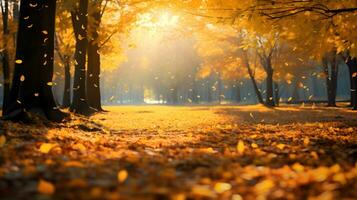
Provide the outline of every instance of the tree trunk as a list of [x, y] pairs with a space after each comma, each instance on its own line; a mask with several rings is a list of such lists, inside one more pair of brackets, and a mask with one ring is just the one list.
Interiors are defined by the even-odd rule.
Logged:
[[351, 107], [352, 105], [353, 110], [357, 110], [357, 58], [352, 58], [354, 59], [349, 58], [347, 64], [349, 68], [350, 75], [351, 89]]
[[271, 106], [275, 106], [274, 98], [273, 79], [273, 71], [272, 67], [268, 65], [267, 67], [267, 71], [266, 86], [267, 87], [266, 94], [266, 105]]
[[222, 86], [222, 79], [220, 73], [218, 75], [218, 83], [217, 88], [218, 86], [217, 90], [218, 88], [218, 103], [221, 104], [222, 102], [223, 97]]
[[324, 71], [326, 78], [327, 92], [328, 106], [331, 107], [335, 107], [336, 105], [337, 86], [338, 68], [338, 64], [336, 60], [336, 56], [338, 56], [334, 53], [330, 62], [329, 61], [327, 57], [323, 58], [323, 63]]
[[71, 102], [70, 95], [71, 91], [70, 90], [71, 82], [70, 65], [69, 57], [67, 55], [65, 58], [65, 78], [63, 96], [62, 107], [64, 108], [68, 108], [70, 106]]
[[87, 101], [86, 92], [86, 59], [88, 43], [87, 27], [88, 23], [88, 0], [80, 0], [79, 4], [75, 11], [71, 13], [72, 20], [76, 41], [75, 56], [74, 54], [75, 64], [75, 69], [73, 89], [73, 98], [70, 110], [75, 113], [86, 115], [92, 114], [93, 111], [90, 108]]
[[276, 106], [279, 106], [280, 102], [280, 91], [278, 82], [274, 82], [274, 91], [275, 95], [274, 93], [275, 98], [275, 102]]
[[3, 113], [5, 109], [6, 109], [10, 91], [10, 69], [9, 57], [7, 39], [9, 35], [8, 18], [9, 20], [9, 5], [8, 0], [0, 1], [2, 14], [3, 30], [3, 35], [4, 43], [2, 55], [3, 78], [3, 83], [4, 88], [3, 93]]
[[101, 65], [100, 61], [99, 46], [98, 42], [99, 38], [98, 30], [101, 22], [101, 14], [100, 5], [95, 4], [93, 9], [95, 9], [92, 15], [94, 21], [90, 27], [90, 34], [91, 38], [88, 45], [88, 63], [86, 88], [87, 90], [87, 98], [89, 106], [93, 109], [97, 111], [103, 111], [101, 104], [100, 81], [100, 65]]
[[295, 78], [293, 86], [294, 88], [293, 87], [293, 92], [292, 96], [293, 102], [297, 103], [300, 102], [301, 98], [300, 100], [299, 88], [299, 84], [300, 80], [296, 78]]
[[251, 69], [248, 59], [247, 55], [245, 55], [245, 57], [244, 61], [248, 71], [249, 76], [253, 84], [254, 90], [256, 94], [258, 101], [260, 104], [264, 104], [265, 106], [265, 103], [263, 99], [262, 95], [257, 84], [256, 79], [255, 81], [255, 76], [252, 69]]
[[[36, 110], [38, 109], [43, 112], [48, 119], [54, 121], [62, 121], [67, 115], [59, 110], [55, 102], [52, 91], [52, 85], [54, 49], [55, 16], [56, 10], [56, 0], [45, 1], [37, 0], [30, 1], [22, 0], [20, 10], [20, 18], [17, 39], [16, 62], [11, 90], [8, 104], [5, 110], [5, 119], [14, 120], [28, 120], [27, 111]], [[38, 6], [33, 7], [34, 3]]]

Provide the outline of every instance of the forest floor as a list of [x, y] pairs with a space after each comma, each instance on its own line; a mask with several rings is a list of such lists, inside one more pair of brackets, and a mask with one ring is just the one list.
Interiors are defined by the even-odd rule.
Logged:
[[61, 124], [56, 124], [40, 121], [33, 125], [27, 125], [0, 121], [0, 161], [0, 199], [130, 199], [170, 199], [174, 200], [197, 199], [250, 200], [257, 199], [346, 199], [357, 199], [357, 113], [344, 108], [328, 108], [317, 106], [284, 106], [273, 109], [259, 106], [222, 106], [208, 107], [204, 106], [182, 107], [156, 106], [137, 106], [105, 107], [110, 112], [95, 115], [89, 118], [73, 116], [71, 121]]

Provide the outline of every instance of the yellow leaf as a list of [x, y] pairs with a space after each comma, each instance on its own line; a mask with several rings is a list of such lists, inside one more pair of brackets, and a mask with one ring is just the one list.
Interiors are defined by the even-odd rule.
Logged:
[[64, 166], [67, 167], [76, 167], [81, 168], [85, 166], [80, 162], [78, 161], [69, 161], [65, 163]]
[[245, 149], [245, 146], [243, 141], [241, 140], [240, 139], [237, 145], [237, 149], [238, 153], [243, 154]]
[[307, 138], [304, 138], [304, 142], [303, 140], [305, 146], [308, 146], [310, 142], [309, 138], [305, 137]]
[[55, 191], [55, 186], [51, 183], [44, 180], [40, 180], [39, 184], [38, 185], [38, 190], [41, 194], [52, 195]]
[[73, 145], [73, 148], [80, 151], [86, 151], [86, 147], [82, 144], [80, 143], [76, 143], [78, 144]]
[[3, 147], [5, 145], [6, 141], [6, 137], [3, 135], [1, 135], [0, 138], [0, 147]]
[[256, 143], [252, 143], [251, 146], [253, 148], [258, 148], [258, 145]]
[[227, 183], [218, 182], [220, 183], [216, 183], [214, 187], [214, 190], [218, 193], [223, 193], [230, 190], [232, 188], [231, 184]]
[[269, 192], [275, 185], [273, 181], [271, 180], [265, 180], [259, 183], [255, 186], [255, 190], [256, 190], [258, 194], [263, 194]]
[[280, 144], [282, 143], [278, 144], [277, 145], [276, 144], [277, 148], [281, 149], [281, 150], [285, 148], [285, 144]]
[[299, 163], [295, 163], [294, 165], [293, 163], [292, 169], [296, 171], [296, 172], [300, 172], [304, 171], [304, 166], [303, 166]]
[[125, 181], [128, 177], [128, 172], [125, 170], [120, 170], [118, 173], [117, 177], [119, 182], [120, 183], [126, 182]]
[[44, 143], [40, 146], [39, 150], [41, 153], [45, 153], [46, 154], [50, 152], [52, 148], [55, 148], [53, 147], [57, 146], [57, 144], [51, 143]]
[[198, 185], [194, 185], [192, 189], [192, 193], [195, 195], [206, 197], [215, 198], [216, 196], [216, 195], [213, 191], [208, 188], [208, 186]]
[[20, 59], [18, 59], [14, 61], [16, 62], [14, 63], [18, 64], [22, 64], [24, 62]]

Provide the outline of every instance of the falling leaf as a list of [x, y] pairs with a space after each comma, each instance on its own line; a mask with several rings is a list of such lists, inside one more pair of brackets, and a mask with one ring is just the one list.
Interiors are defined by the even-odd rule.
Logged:
[[23, 75], [21, 75], [20, 80], [22, 82], [26, 81], [25, 80], [25, 76]]
[[245, 146], [243, 141], [241, 140], [240, 139], [237, 145], [237, 150], [239, 154], [243, 154], [245, 149]]
[[22, 64], [24, 62], [20, 59], [18, 59], [14, 61], [16, 62], [14, 63], [18, 64]]
[[52, 148], [56, 147], [58, 145], [54, 143], [44, 143], [40, 146], [39, 150], [40, 152], [46, 154], [50, 152]]
[[47, 181], [43, 180], [40, 180], [38, 184], [38, 188], [37, 186], [38, 191], [42, 194], [51, 195], [55, 192], [55, 186], [51, 183]]
[[128, 177], [128, 172], [125, 170], [120, 170], [118, 173], [117, 178], [119, 182], [120, 183], [126, 182], [125, 181]]

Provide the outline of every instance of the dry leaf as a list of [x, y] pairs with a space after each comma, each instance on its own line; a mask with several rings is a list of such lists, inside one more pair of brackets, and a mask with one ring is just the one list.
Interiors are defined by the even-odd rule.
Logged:
[[119, 182], [120, 183], [126, 182], [125, 181], [128, 177], [128, 172], [125, 170], [120, 170], [118, 173], [117, 178]]
[[50, 182], [44, 180], [40, 180], [38, 184], [38, 190], [41, 194], [52, 195], [55, 191], [55, 186]]

